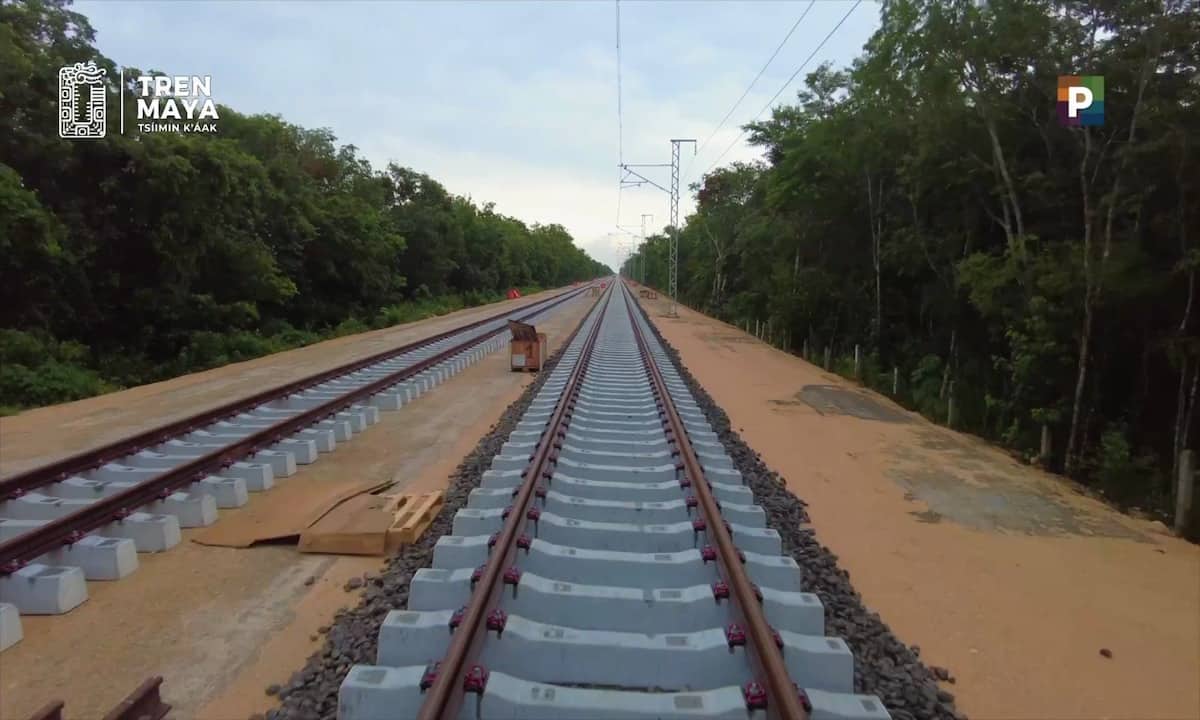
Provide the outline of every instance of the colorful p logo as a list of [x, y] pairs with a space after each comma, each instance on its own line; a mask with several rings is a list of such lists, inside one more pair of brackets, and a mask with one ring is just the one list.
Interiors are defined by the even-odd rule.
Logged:
[[1104, 116], [1104, 76], [1059, 76], [1057, 91], [1057, 113], [1061, 125], [1072, 127], [1103, 125]]

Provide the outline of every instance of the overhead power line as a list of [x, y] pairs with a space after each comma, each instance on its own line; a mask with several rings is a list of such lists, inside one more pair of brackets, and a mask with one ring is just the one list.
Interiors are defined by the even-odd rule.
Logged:
[[622, 95], [621, 42], [620, 0], [615, 0], [616, 20], [617, 96], [618, 128], [618, 142], [619, 164], [623, 164], [623, 118]]
[[804, 11], [791, 27], [777, 47], [746, 88], [742, 94], [706, 139], [700, 144], [697, 154], [703, 150], [729, 119], [754, 86], [774, 60], [812, 8], [816, 0], [811, 0]]
[[[623, 117], [622, 94], [621, 57], [621, 39], [620, 0], [615, 0], [615, 27], [616, 49], [617, 91], [618, 137], [618, 169], [623, 165]], [[621, 182], [622, 171], [618, 170], [618, 188], [615, 225], [620, 226], [621, 204], [623, 186]]]
[[[854, 4], [836, 24], [776, 93], [746, 124], [753, 122], [766, 111], [803, 70], [862, 2], [862, 0], [857, 0]], [[746, 134], [746, 129], [744, 128], [730, 145], [710, 164], [703, 174], [707, 174]]]

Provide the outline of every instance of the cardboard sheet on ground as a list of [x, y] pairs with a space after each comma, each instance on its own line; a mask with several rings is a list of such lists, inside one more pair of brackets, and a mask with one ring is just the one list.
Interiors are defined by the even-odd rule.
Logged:
[[228, 547], [245, 548], [258, 543], [298, 539], [301, 534], [343, 503], [357, 496], [389, 486], [393, 481], [353, 479], [333, 480], [321, 473], [300, 473], [279, 481], [260, 502], [252, 502], [235, 510], [223, 510], [217, 523], [196, 535], [192, 540], [201, 544]]
[[300, 535], [298, 546], [300, 552], [361, 555], [382, 555], [386, 553], [388, 531], [393, 521], [393, 514], [385, 510], [387, 499], [378, 495], [362, 494], [345, 500], [322, 517]]

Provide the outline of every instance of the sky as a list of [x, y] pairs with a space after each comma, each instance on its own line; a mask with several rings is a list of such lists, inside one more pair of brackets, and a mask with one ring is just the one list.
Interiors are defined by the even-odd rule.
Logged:
[[[392, 161], [430, 175], [452, 193], [495, 204], [498, 211], [531, 223], [561, 223], [590, 255], [616, 269], [634, 237], [616, 226], [638, 235], [644, 213], [648, 232], [660, 231], [669, 221], [668, 194], [649, 185], [618, 191], [619, 163], [670, 163], [670, 138], [695, 138], [701, 147], [698, 154], [683, 146], [680, 218], [694, 210], [694, 195], [686, 188], [716, 162], [754, 159], [760, 154], [738, 137], [743, 124], [755, 118], [782, 88], [776, 104], [793, 100], [805, 74], [825, 61], [842, 68], [853, 60], [879, 24], [878, 3], [862, 2], [785, 90], [785, 83], [855, 3], [851, 0], [746, 2], [620, 1], [620, 114], [618, 108], [617, 3], [612, 0], [431, 2], [209, 1], [78, 0], [74, 8], [90, 18], [99, 50], [119, 65], [176, 74], [211, 76], [213, 99], [242, 113], [273, 113], [301, 126], [330, 128], [342, 143], [356, 145], [377, 169]], [[717, 127], [806, 9], [804, 19], [722, 128]], [[669, 168], [637, 169], [662, 186], [669, 187]]]

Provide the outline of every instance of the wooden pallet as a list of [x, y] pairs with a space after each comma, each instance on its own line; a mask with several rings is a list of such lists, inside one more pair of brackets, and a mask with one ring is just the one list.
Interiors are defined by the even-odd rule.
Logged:
[[389, 547], [413, 544], [428, 528], [440, 511], [444, 502], [443, 491], [436, 491], [418, 495], [403, 495], [389, 496], [389, 501], [384, 508], [392, 513], [393, 521], [387, 532], [387, 543]]

